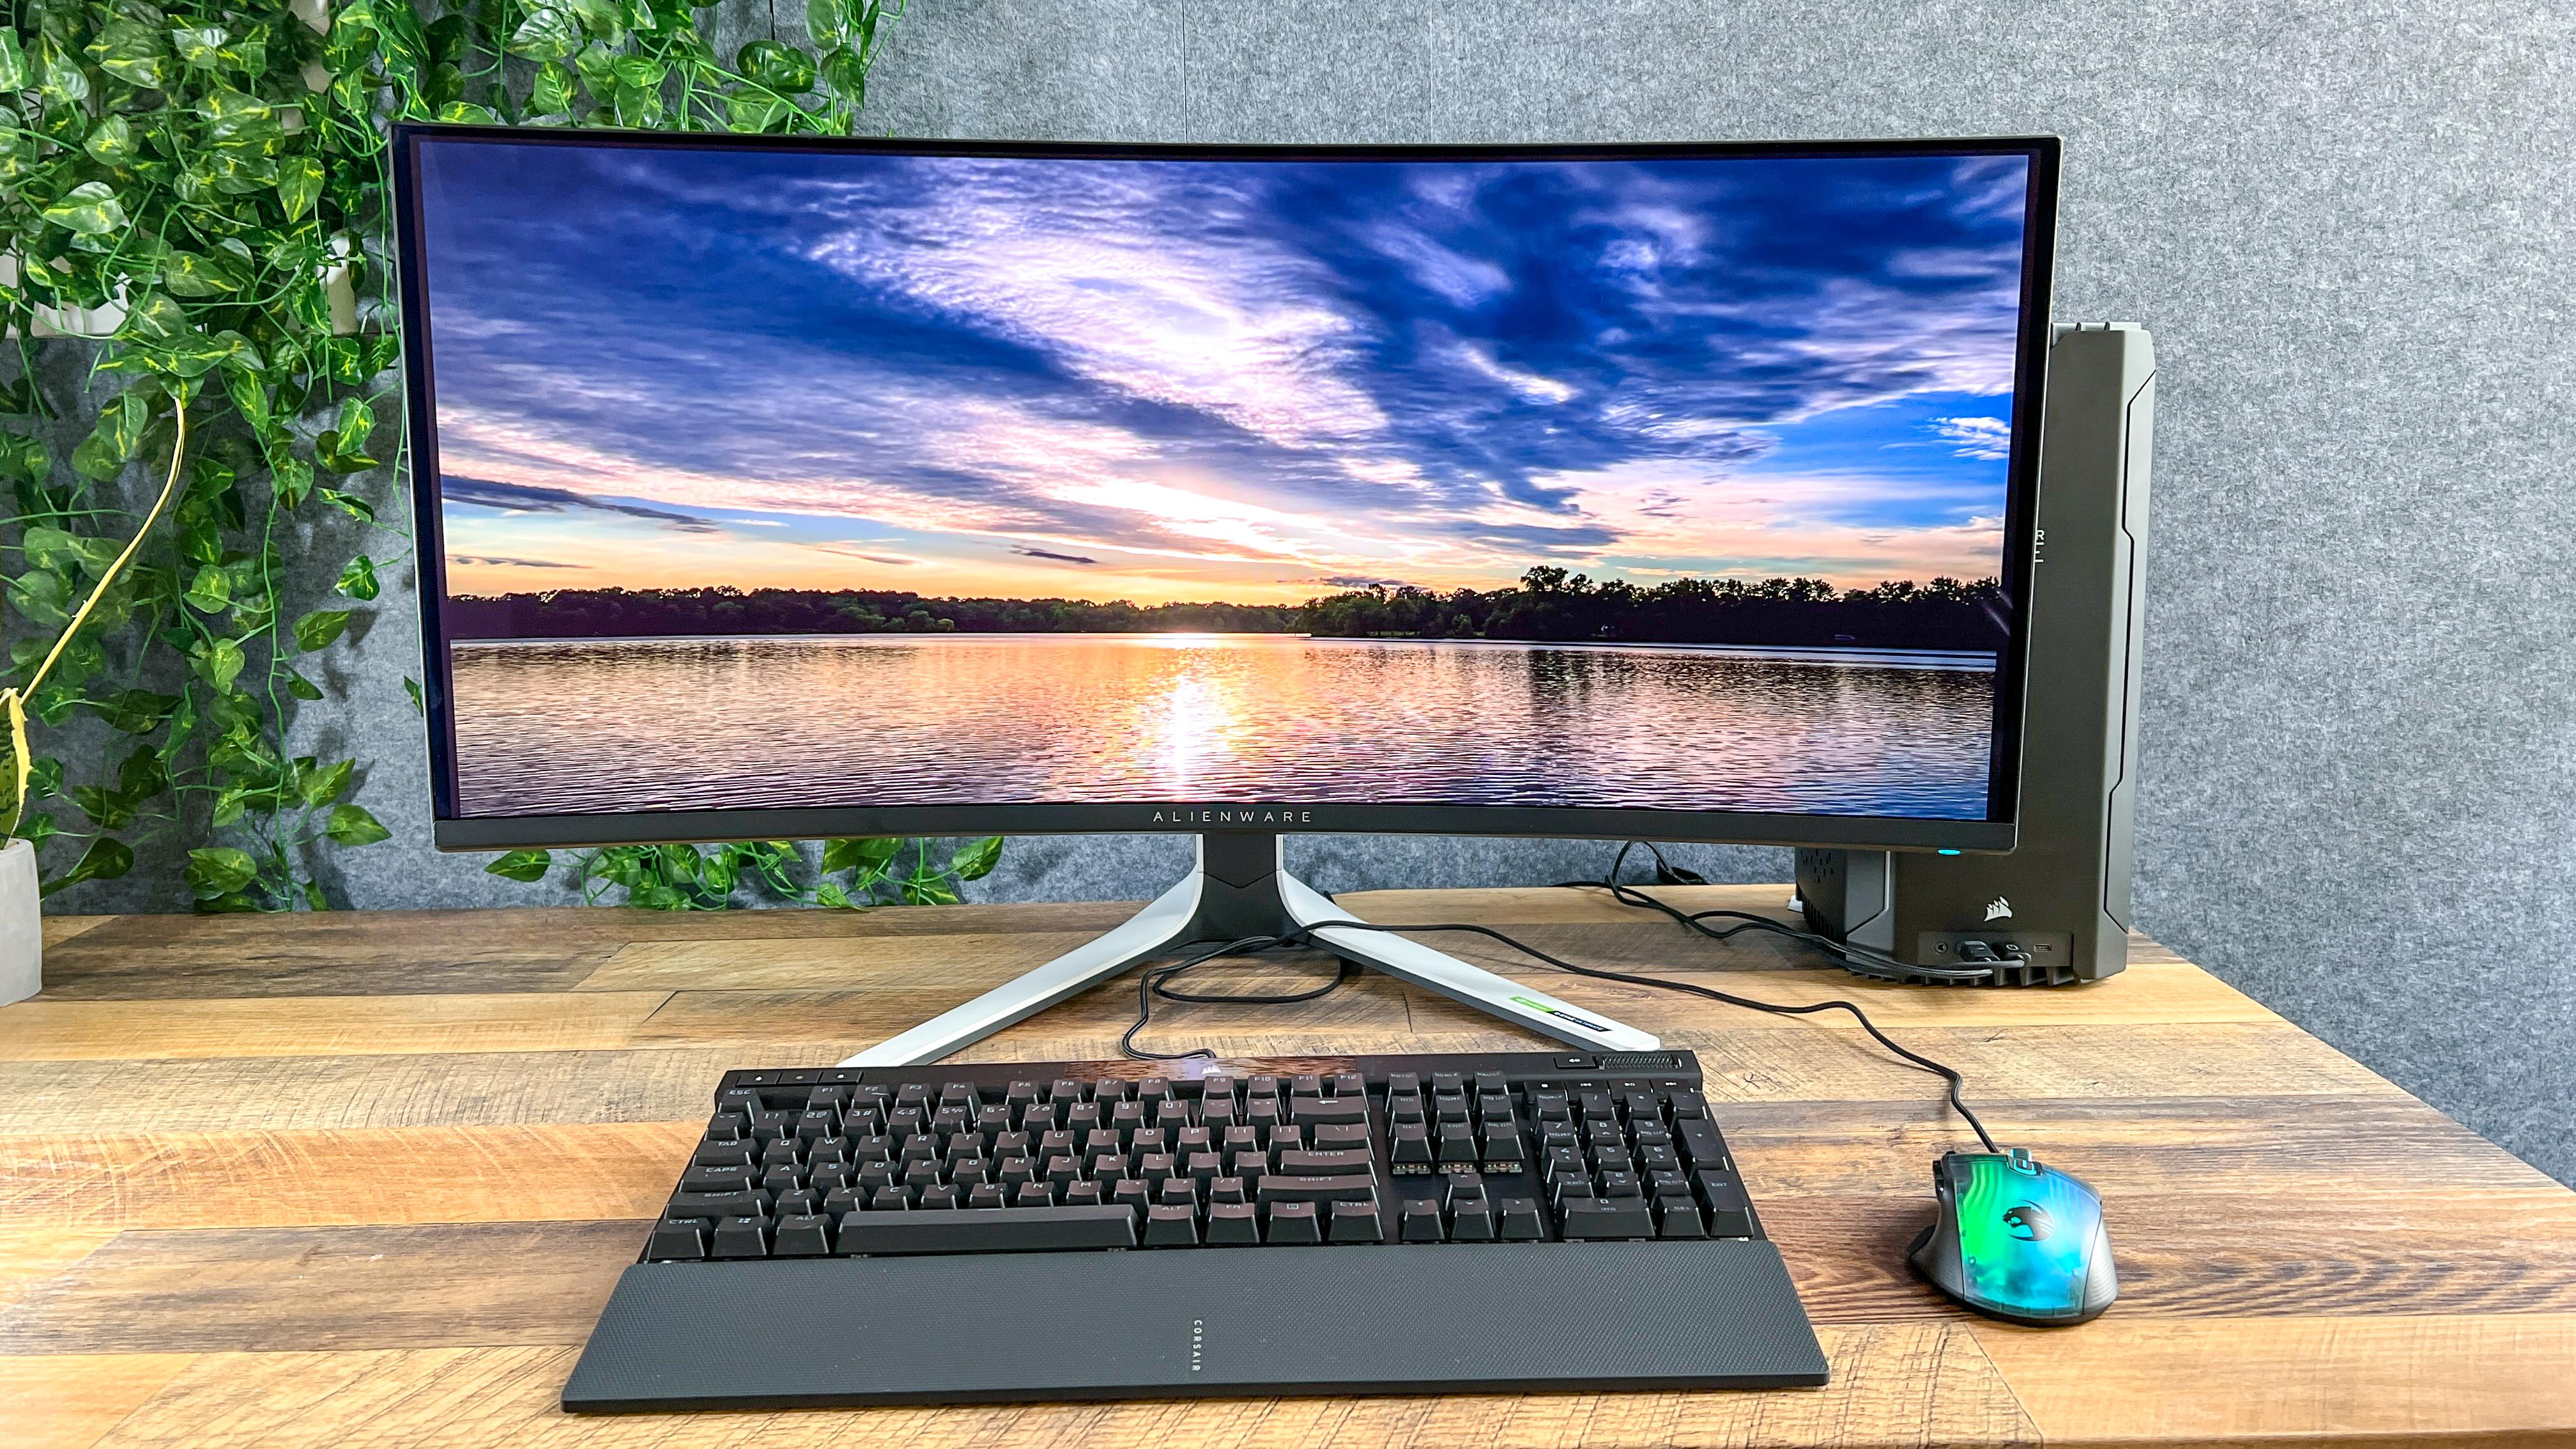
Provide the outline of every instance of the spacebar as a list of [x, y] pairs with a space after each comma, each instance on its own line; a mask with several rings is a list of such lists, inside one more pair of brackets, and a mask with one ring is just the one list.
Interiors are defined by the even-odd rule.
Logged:
[[1054, 1207], [847, 1213], [840, 1220], [836, 1251], [842, 1255], [956, 1253], [1132, 1248], [1137, 1245], [1134, 1212], [1123, 1204]]

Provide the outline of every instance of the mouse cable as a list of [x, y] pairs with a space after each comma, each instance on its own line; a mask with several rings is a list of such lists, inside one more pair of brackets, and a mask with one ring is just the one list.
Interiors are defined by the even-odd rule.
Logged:
[[1217, 1056], [1207, 1047], [1179, 1053], [1158, 1053], [1136, 1046], [1136, 1038], [1150, 1024], [1152, 1001], [1156, 997], [1175, 1002], [1207, 1004], [1276, 1005], [1310, 1001], [1328, 995], [1356, 976], [1359, 968], [1348, 960], [1340, 961], [1335, 977], [1321, 986], [1301, 992], [1282, 994], [1202, 994], [1172, 990], [1168, 983], [1187, 973], [1225, 957], [1254, 955], [1271, 949], [1311, 946], [1301, 935], [1247, 937], [1205, 948], [1174, 963], [1147, 969], [1139, 975], [1137, 1016], [1120, 1038], [1120, 1052], [1131, 1059], [1168, 1061]]
[[1320, 999], [1356, 976], [1358, 967], [1344, 959], [1331, 982], [1303, 992], [1273, 995], [1214, 995], [1173, 991], [1168, 983], [1217, 959], [1283, 948], [1331, 949], [1329, 943], [1313, 939], [1316, 930], [1343, 929], [1385, 932], [1463, 932], [1487, 937], [1546, 965], [1571, 974], [1694, 995], [1744, 1009], [1784, 1016], [1801, 1016], [1836, 1010], [1848, 1012], [1867, 1034], [1890, 1053], [1946, 1081], [1946, 1101], [1968, 1125], [1989, 1152], [2001, 1151], [1981, 1120], [1963, 1099], [1964, 1076], [1955, 1069], [1901, 1045], [1879, 1028], [1856, 1003], [1839, 999], [1798, 1006], [1759, 1001], [1691, 983], [1578, 965], [1531, 946], [1493, 928], [1473, 924], [1387, 925], [1345, 920], [1314, 923], [1295, 933], [1241, 938], [1202, 949], [1174, 963], [1149, 969], [1139, 976], [1137, 1017], [1120, 1038], [1120, 1051], [1131, 1059], [1173, 1061], [1218, 1055], [1207, 1047], [1179, 1053], [1158, 1053], [1136, 1046], [1136, 1037], [1149, 1025], [1154, 997], [1183, 1002], [1248, 1005], [1287, 1004]]
[[[1701, 935], [1720, 942], [1749, 929], [1780, 935], [1820, 949], [1857, 976], [1902, 984], [1912, 978], [1959, 985], [1993, 980], [1992, 968], [1918, 966], [1756, 913], [1727, 909], [1685, 912], [1619, 880], [1619, 873], [1630, 851], [1642, 843], [1655, 859], [1659, 884], [1701, 885], [1710, 883], [1694, 871], [1672, 865], [1655, 842], [1629, 841], [1621, 845], [1604, 880], [1557, 882], [1559, 888], [1607, 890], [1620, 904], [1659, 912]], [[1721, 930], [1705, 924], [1712, 920], [1731, 920], [1739, 923]]]
[[1903, 1046], [1880, 1029], [1857, 1004], [1839, 998], [1800, 1006], [1764, 1002], [1693, 983], [1578, 965], [1521, 942], [1494, 928], [1472, 924], [1388, 925], [1342, 920], [1309, 923], [1304, 929], [1310, 943], [1330, 950], [1329, 944], [1310, 940], [1314, 931], [1349, 929], [1385, 932], [1466, 932], [1486, 937], [1556, 969], [1580, 976], [1694, 995], [1744, 1009], [1784, 1016], [1801, 1016], [1837, 1010], [1849, 1013], [1865, 1032], [1890, 1053], [1946, 1081], [1946, 1101], [1969, 1126], [1989, 1153], [2001, 1151], [1981, 1120], [1962, 1098], [1964, 1075], [1952, 1067]]

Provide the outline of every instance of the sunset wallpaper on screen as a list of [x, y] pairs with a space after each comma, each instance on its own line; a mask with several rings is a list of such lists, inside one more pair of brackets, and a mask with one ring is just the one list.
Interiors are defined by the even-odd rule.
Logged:
[[1217, 800], [1752, 811], [1990, 819], [2000, 658], [2011, 633], [2003, 563], [2030, 167], [2024, 155], [1258, 158], [973, 156], [442, 138], [420, 147], [415, 169], [444, 584], [438, 600], [458, 808], [468, 814]]

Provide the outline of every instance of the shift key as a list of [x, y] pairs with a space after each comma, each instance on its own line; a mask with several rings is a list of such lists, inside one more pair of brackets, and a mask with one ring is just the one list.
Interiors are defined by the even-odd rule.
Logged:
[[1284, 1202], [1374, 1201], [1375, 1193], [1372, 1178], [1363, 1176], [1296, 1176], [1274, 1173], [1259, 1178], [1255, 1188], [1256, 1200], [1263, 1204]]

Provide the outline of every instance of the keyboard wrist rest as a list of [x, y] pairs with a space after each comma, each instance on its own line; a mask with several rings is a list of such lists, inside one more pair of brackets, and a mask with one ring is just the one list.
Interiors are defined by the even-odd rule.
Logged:
[[1505, 1392], [1545, 1379], [1551, 1389], [1651, 1390], [1822, 1385], [1827, 1366], [1774, 1244], [1754, 1239], [1113, 1251], [640, 1264], [627, 1268], [562, 1394], [565, 1410], [592, 1413], [1157, 1396]]

